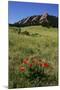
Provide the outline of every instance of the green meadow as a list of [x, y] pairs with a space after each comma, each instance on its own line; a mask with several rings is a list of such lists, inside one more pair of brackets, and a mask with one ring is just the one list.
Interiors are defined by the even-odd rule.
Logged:
[[[21, 27], [21, 31], [20, 33], [18, 32], [19, 28], [17, 27], [13, 27], [9, 26], [9, 88], [19, 88], [34, 87], [49, 86], [53, 86], [58, 85], [58, 29], [56, 28], [49, 27], [49, 28], [41, 26], [35, 26]], [[41, 76], [40, 74], [36, 76], [36, 78], [29, 79], [33, 76], [31, 74], [31, 77], [27, 78], [25, 76], [24, 77], [22, 72], [22, 75], [20, 74], [19, 67], [22, 63], [24, 59], [24, 58], [28, 57], [30, 59], [32, 57], [36, 57], [37, 61], [40, 59], [42, 59], [40, 60], [46, 62], [50, 65], [49, 66], [48, 68], [44, 70], [45, 74], [45, 76], [42, 74]], [[30, 72], [24, 71], [28, 74]]]

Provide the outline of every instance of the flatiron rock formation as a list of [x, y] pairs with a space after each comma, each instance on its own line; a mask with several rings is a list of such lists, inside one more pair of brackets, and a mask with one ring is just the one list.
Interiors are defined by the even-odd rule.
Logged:
[[[49, 15], [48, 13], [44, 13], [43, 15], [36, 15], [24, 18], [22, 20], [18, 20], [20, 21], [14, 23], [13, 25], [16, 26], [22, 27], [23, 26], [27, 26], [36, 25], [40, 25], [48, 27], [58, 27], [58, 17]], [[10, 25], [11, 25], [11, 24], [10, 23]]]

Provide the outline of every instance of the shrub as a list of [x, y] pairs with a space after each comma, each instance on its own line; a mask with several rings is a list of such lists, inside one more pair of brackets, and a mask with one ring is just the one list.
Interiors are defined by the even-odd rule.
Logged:
[[28, 31], [24, 31], [24, 32], [21, 33], [27, 35], [29, 36], [30, 35]]
[[39, 34], [37, 33], [33, 34], [30, 35], [32, 36], [37, 36]]

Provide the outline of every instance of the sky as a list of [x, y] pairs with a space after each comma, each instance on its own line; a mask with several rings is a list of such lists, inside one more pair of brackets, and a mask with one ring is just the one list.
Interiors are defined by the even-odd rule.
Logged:
[[43, 14], [47, 12], [49, 15], [58, 16], [58, 5], [56, 4], [48, 4], [44, 3], [46, 4], [41, 3], [37, 3], [23, 2], [9, 1], [8, 4], [8, 23], [14, 23], [26, 17], [34, 15], [39, 15]]

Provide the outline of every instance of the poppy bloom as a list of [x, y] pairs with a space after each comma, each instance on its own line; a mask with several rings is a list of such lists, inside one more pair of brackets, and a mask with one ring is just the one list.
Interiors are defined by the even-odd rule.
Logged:
[[31, 64], [29, 64], [30, 69], [33, 65]]
[[48, 63], [44, 63], [44, 67], [48, 67], [50, 65]]
[[19, 67], [19, 71], [24, 72], [26, 71], [26, 68], [24, 66], [20, 66], [22, 67]]
[[25, 64], [29, 64], [29, 59], [27, 58], [23, 60], [24, 65]]

